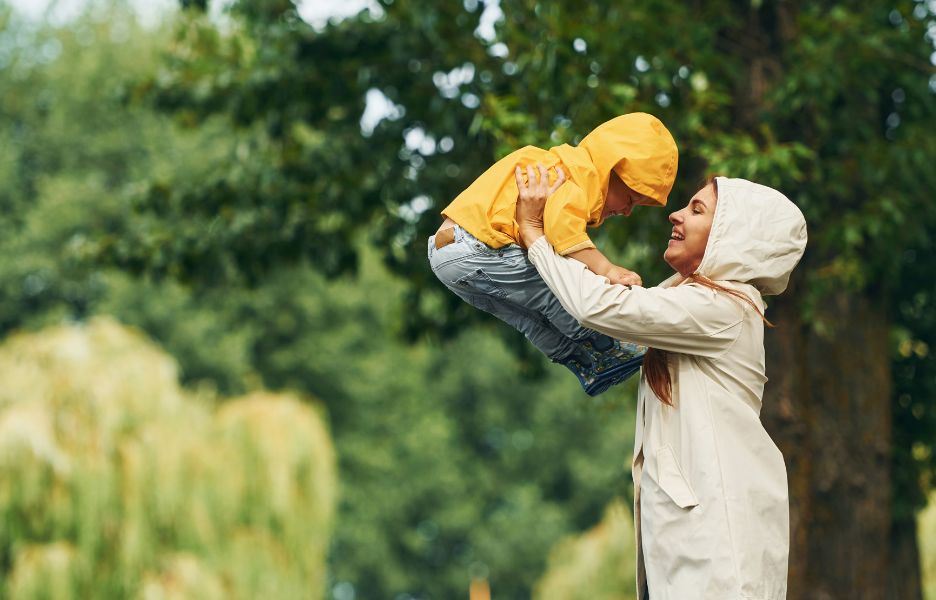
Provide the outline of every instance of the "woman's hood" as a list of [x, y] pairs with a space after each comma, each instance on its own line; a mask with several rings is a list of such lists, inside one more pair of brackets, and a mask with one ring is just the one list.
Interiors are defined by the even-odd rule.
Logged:
[[583, 188], [589, 198], [600, 197], [602, 206], [606, 197], [611, 171], [615, 172], [632, 189], [652, 199], [664, 207], [673, 184], [678, 162], [678, 150], [673, 137], [660, 120], [646, 113], [632, 113], [616, 117], [596, 127], [575, 148], [565, 144], [551, 148], [571, 171], [570, 178]]
[[779, 295], [786, 289], [791, 273], [802, 257], [807, 243], [807, 231], [805, 219], [798, 207], [779, 191], [744, 179], [716, 177], [718, 199], [714, 219], [702, 262], [696, 272], [714, 281], [734, 281], [751, 284], [764, 295]]

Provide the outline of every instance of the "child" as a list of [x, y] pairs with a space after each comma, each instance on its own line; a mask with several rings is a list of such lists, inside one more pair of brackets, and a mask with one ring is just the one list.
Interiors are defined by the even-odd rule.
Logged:
[[518, 190], [515, 173], [521, 168], [539, 163], [551, 170], [559, 166], [569, 177], [547, 201], [544, 216], [545, 236], [558, 253], [582, 261], [590, 270], [622, 285], [641, 285], [638, 275], [611, 263], [591, 242], [585, 227], [599, 227], [609, 215], [629, 215], [635, 205], [664, 206], [673, 184], [678, 162], [678, 150], [670, 133], [658, 119], [646, 113], [633, 113], [614, 118], [598, 126], [575, 147], [565, 144], [546, 150], [532, 146], [524, 147], [496, 162], [441, 212], [446, 221], [429, 241], [428, 250], [431, 269], [444, 285], [471, 305], [492, 314], [518, 329], [547, 357], [573, 370], [587, 394], [594, 396], [619, 383], [638, 370], [645, 350], [582, 327], [565, 311], [522, 251], [515, 213]]

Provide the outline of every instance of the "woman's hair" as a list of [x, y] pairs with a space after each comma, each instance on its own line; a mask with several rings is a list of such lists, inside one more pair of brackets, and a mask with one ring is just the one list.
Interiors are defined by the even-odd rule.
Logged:
[[[643, 376], [656, 396], [666, 405], [673, 406], [672, 395], [672, 381], [668, 366], [668, 352], [655, 348], [648, 348], [643, 361]], [[742, 292], [719, 284], [699, 274], [692, 274], [687, 279], [695, 283], [719, 292], [728, 294], [750, 305], [758, 314], [768, 327], [773, 327], [772, 323], [767, 319], [752, 299]], [[706, 185], [714, 184], [714, 176], [707, 178]], [[715, 191], [717, 198], [717, 185]]]
[[[655, 348], [648, 348], [643, 361], [643, 375], [646, 379], [648, 384], [657, 397], [665, 404], [673, 407], [672, 394], [672, 381], [668, 366], [668, 352]], [[721, 285], [701, 275], [693, 274], [687, 278], [693, 282], [716, 291], [725, 293], [735, 297], [749, 304], [758, 314], [768, 327], [774, 326], [764, 315], [752, 300], [745, 293]]]

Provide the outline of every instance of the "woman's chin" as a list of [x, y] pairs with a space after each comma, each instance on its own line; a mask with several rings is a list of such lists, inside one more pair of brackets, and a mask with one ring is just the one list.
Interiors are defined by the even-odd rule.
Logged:
[[664, 261], [672, 268], [677, 271], [679, 271], [672, 261], [673, 257], [673, 253], [668, 249], [664, 252], [663, 257]]
[[685, 277], [694, 272], [695, 268], [691, 264], [687, 264], [686, 260], [680, 260], [680, 252], [674, 249], [672, 245], [664, 252], [663, 259], [675, 272], [679, 273]]

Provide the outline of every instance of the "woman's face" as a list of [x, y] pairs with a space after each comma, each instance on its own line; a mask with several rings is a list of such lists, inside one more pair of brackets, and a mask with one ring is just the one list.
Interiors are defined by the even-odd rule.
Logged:
[[688, 276], [695, 272], [702, 260], [714, 217], [717, 200], [715, 183], [710, 183], [697, 192], [690, 200], [686, 207], [670, 215], [669, 219], [673, 226], [670, 240], [663, 257], [669, 265], [683, 276]]

